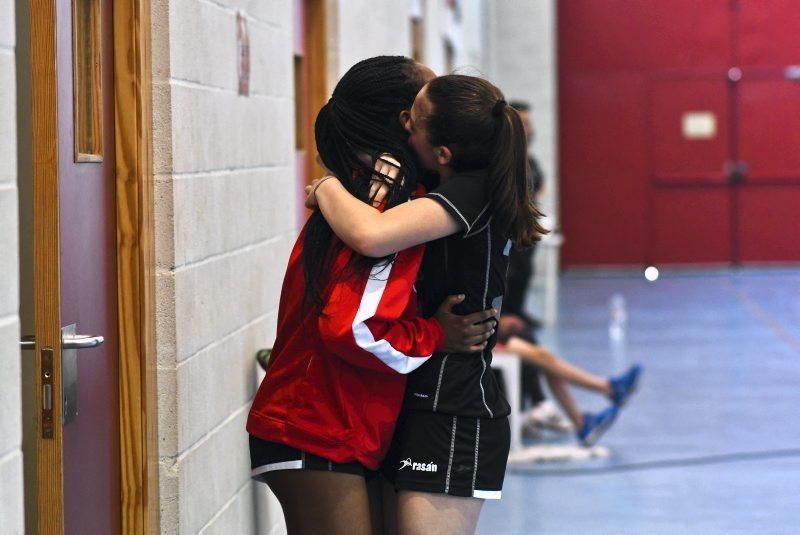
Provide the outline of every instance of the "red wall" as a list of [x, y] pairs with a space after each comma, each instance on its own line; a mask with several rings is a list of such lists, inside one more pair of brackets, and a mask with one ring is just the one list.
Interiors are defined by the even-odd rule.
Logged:
[[[800, 64], [800, 6], [790, 0], [559, 0], [558, 14], [561, 216], [564, 239], [563, 260], [565, 265], [671, 263], [727, 263], [800, 260], [800, 82], [786, 77], [786, 66]], [[714, 114], [717, 132], [708, 139], [686, 139], [680, 126], [684, 113], [694, 111]], [[740, 161], [747, 164], [742, 180], [732, 182], [727, 170]], [[728, 79], [732, 66], [741, 70], [741, 80]]]

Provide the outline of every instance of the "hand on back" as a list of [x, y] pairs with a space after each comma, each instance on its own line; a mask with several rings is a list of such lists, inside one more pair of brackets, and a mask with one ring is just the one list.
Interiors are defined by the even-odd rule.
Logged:
[[464, 300], [464, 295], [454, 295], [446, 298], [440, 306], [435, 316], [444, 331], [444, 342], [439, 351], [455, 353], [472, 353], [481, 351], [487, 346], [487, 341], [495, 331], [496, 321], [486, 321], [496, 316], [497, 310], [489, 309], [466, 315], [457, 315], [452, 312], [453, 307]]

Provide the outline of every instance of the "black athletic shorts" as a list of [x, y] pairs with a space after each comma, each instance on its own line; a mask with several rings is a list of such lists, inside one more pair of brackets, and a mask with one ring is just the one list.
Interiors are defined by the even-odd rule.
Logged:
[[328, 471], [358, 475], [366, 477], [375, 473], [370, 471], [358, 462], [342, 463], [336, 463], [327, 459], [299, 450], [283, 444], [272, 442], [250, 435], [249, 440], [249, 445], [251, 461], [251, 477], [256, 480], [264, 482], [265, 473], [280, 470], [305, 470]]
[[424, 411], [409, 411], [403, 412], [397, 426], [390, 451], [381, 467], [382, 474], [399, 490], [417, 491], [487, 499], [500, 499], [510, 445], [510, 429], [507, 416], [497, 419], [449, 415]]

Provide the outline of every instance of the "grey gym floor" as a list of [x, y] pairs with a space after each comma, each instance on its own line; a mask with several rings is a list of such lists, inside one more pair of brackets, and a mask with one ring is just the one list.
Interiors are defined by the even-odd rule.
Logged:
[[[800, 533], [800, 268], [671, 271], [652, 284], [637, 272], [574, 273], [562, 276], [558, 325], [542, 333], [541, 340], [562, 356], [598, 374], [617, 373], [636, 361], [646, 366], [640, 388], [600, 444], [610, 449], [611, 458], [579, 462], [519, 465], [508, 469], [501, 502], [486, 502], [477, 531], [483, 534], [662, 534]], [[611, 343], [609, 335], [609, 300], [616, 292], [625, 297], [628, 317], [624, 342]], [[600, 396], [573, 390], [581, 407], [596, 411], [607, 404]]]

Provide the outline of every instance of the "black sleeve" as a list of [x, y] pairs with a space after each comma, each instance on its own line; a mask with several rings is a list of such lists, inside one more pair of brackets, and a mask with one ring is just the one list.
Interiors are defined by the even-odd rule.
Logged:
[[465, 233], [469, 233], [478, 221], [489, 212], [489, 199], [485, 174], [465, 174], [457, 175], [442, 183], [434, 190], [428, 193], [426, 197], [433, 199], [443, 206], [451, 215], [454, 219], [460, 223]]

